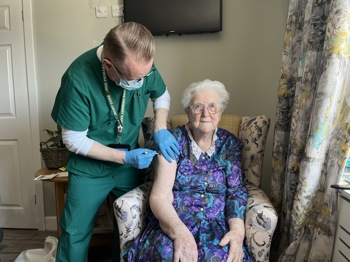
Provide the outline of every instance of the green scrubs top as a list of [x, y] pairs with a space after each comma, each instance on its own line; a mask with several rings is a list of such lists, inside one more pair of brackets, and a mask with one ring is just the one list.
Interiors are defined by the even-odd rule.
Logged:
[[[78, 131], [83, 131], [88, 130], [87, 136], [92, 139], [106, 145], [117, 143], [117, 122], [108, 103], [104, 90], [101, 62], [97, 56], [97, 47], [83, 54], [74, 61], [63, 75], [60, 88], [56, 97], [51, 116], [58, 125], [69, 130]], [[139, 89], [132, 91], [126, 90], [126, 96], [123, 126], [123, 130], [121, 138], [121, 143], [130, 145], [131, 149], [138, 148], [138, 139], [140, 127], [142, 121], [150, 98], [157, 98], [164, 94], [166, 87], [164, 82], [157, 69], [152, 74], [144, 78], [143, 86]], [[67, 170], [79, 175], [91, 177], [99, 177], [116, 175], [121, 173], [125, 176], [140, 172], [129, 165], [125, 165], [92, 159], [72, 152], [67, 166]], [[117, 85], [107, 77], [110, 91], [116, 110], [120, 113], [120, 108], [124, 89]]]

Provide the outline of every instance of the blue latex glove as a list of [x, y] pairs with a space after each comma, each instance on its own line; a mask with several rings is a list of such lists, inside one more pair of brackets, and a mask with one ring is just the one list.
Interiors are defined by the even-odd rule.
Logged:
[[171, 164], [172, 160], [176, 160], [176, 155], [180, 155], [179, 149], [179, 145], [174, 136], [166, 129], [162, 129], [157, 131], [154, 133], [154, 143], [156, 151], [160, 150], [167, 161]]
[[151, 163], [153, 158], [157, 153], [158, 152], [149, 149], [143, 148], [138, 148], [140, 149], [135, 149], [130, 151], [126, 151], [125, 163], [130, 165], [136, 168], [141, 169], [149, 167], [150, 163]]

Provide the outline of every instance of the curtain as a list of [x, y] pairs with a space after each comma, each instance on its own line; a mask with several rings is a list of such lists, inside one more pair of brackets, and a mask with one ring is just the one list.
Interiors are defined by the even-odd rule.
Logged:
[[279, 222], [275, 234], [273, 243], [275, 252], [275, 258], [271, 253], [271, 262], [278, 257], [278, 261], [331, 261], [333, 245], [335, 235], [337, 215], [337, 191], [329, 186], [338, 183], [344, 166], [349, 147], [350, 93], [350, 0], [290, 0], [283, 52], [280, 81], [278, 91], [278, 98], [273, 143], [271, 199], [279, 215]]

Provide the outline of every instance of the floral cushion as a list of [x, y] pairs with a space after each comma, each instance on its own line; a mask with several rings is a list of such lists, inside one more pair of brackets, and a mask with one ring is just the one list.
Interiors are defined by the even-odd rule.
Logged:
[[[257, 261], [269, 261], [269, 257], [272, 237], [278, 220], [277, 214], [267, 195], [259, 188], [264, 154], [264, 149], [269, 128], [270, 119], [266, 116], [258, 116], [254, 117], [242, 117], [240, 124], [238, 137], [243, 140], [242, 165], [246, 183], [248, 190], [248, 200], [246, 208], [246, 216], [245, 220], [246, 234], [246, 240], [249, 248]], [[149, 213], [149, 206], [148, 201], [152, 182], [147, 182], [118, 198], [114, 203], [114, 210], [119, 229], [121, 244], [121, 250], [124, 250], [128, 242], [133, 240], [141, 231], [144, 225], [145, 220]], [[145, 147], [153, 148], [153, 130], [154, 122], [153, 118], [145, 117], [142, 123], [142, 130], [144, 138]], [[152, 173], [152, 169], [148, 171]]]

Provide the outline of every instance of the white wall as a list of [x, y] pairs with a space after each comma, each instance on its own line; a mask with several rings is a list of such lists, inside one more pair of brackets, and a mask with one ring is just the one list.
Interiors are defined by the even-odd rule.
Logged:
[[[231, 94], [231, 100], [226, 112], [247, 115], [267, 114], [271, 119], [271, 126], [265, 154], [264, 173], [262, 184], [263, 189], [268, 193], [270, 192], [271, 159], [272, 151], [272, 139], [274, 123], [284, 32], [287, 15], [288, 0], [223, 0], [223, 31], [218, 33], [199, 35], [167, 36], [156, 36], [156, 54], [155, 61], [159, 70], [162, 74], [172, 97], [171, 115], [183, 113], [180, 103], [182, 92], [190, 83], [207, 78], [223, 82]], [[54, 99], [60, 84], [60, 78], [71, 62], [80, 54], [102, 42], [104, 36], [110, 28], [120, 23], [119, 19], [112, 18], [110, 10], [111, 5], [122, 3], [122, 0], [34, 0], [33, 5], [34, 31], [40, 119], [40, 130], [47, 128], [54, 128], [55, 124], [50, 115]], [[47, 183], [44, 188], [45, 200], [45, 211], [47, 216], [55, 214], [53, 186]], [[108, 6], [108, 17], [96, 19], [95, 14], [95, 8], [98, 4]], [[151, 115], [151, 108], [148, 108], [147, 115]]]

